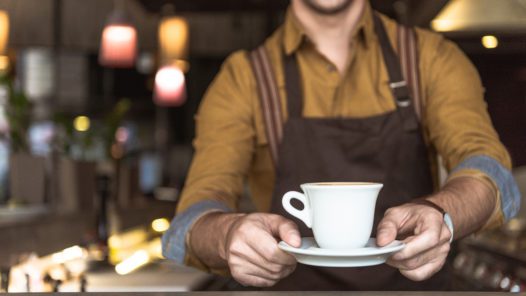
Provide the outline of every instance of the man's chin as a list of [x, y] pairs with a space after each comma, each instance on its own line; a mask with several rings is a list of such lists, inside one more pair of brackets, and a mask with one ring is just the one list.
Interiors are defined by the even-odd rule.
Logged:
[[354, 0], [342, 0], [340, 3], [332, 5], [326, 5], [322, 4], [323, 0], [302, 0], [305, 4], [308, 7], [314, 11], [320, 14], [329, 15], [334, 15], [346, 10]]

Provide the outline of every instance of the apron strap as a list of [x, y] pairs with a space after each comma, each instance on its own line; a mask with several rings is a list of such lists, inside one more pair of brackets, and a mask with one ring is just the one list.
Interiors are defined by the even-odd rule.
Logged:
[[299, 70], [299, 65], [297, 62], [297, 58], [296, 54], [287, 55], [283, 53], [284, 59], [283, 57], [285, 76], [285, 83], [287, 98], [287, 106], [289, 118], [301, 118], [303, 114], [303, 102], [302, 85], [301, 74]]
[[409, 87], [414, 107], [415, 112], [419, 121], [421, 121], [423, 104], [421, 96], [420, 81], [420, 77], [418, 55], [416, 33], [414, 29], [410, 27], [402, 25], [398, 25], [398, 32], [397, 36], [398, 42], [398, 48], [400, 64], [402, 68], [403, 76], [405, 77]]
[[249, 58], [256, 81], [266, 134], [270, 152], [273, 162], [276, 166], [278, 162], [278, 148], [282, 138], [283, 123], [281, 107], [281, 100], [278, 87], [276, 81], [271, 62], [265, 47], [262, 45], [249, 53]]
[[380, 18], [376, 13], [373, 13], [374, 27], [377, 36], [379, 40], [382, 53], [388, 74], [389, 78], [389, 85], [393, 94], [402, 123], [406, 131], [411, 131], [418, 130], [418, 120], [412, 107], [411, 96], [407, 81], [403, 76], [401, 67], [400, 58], [395, 52], [391, 44], [383, 23]]
[[383, 24], [379, 16], [375, 13], [373, 13], [374, 24], [374, 28], [379, 41], [389, 78], [389, 85], [395, 98], [398, 107], [408, 107], [411, 103], [410, 94], [407, 82], [403, 77], [401, 67], [398, 56], [396, 54], [392, 46]]

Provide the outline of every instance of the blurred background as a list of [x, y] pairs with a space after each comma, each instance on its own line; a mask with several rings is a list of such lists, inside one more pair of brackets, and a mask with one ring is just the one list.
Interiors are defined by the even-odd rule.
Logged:
[[[282, 22], [288, 0], [89, 0], [0, 0], [0, 291], [18, 292], [61, 291], [165, 291], [220, 290], [232, 285], [228, 281], [165, 261], [160, 252], [160, 235], [168, 228], [192, 155], [191, 141], [194, 135], [194, 115], [204, 92], [227, 55], [235, 50], [256, 48]], [[526, 0], [396, 0], [371, 0], [373, 7], [403, 23], [432, 29], [455, 41], [466, 53], [478, 69], [486, 89], [485, 97], [493, 123], [514, 160], [514, 173], [524, 196], [526, 185], [526, 18]], [[460, 241], [452, 254], [458, 289], [522, 291], [526, 288], [526, 213], [522, 210], [520, 215], [502, 228]]]

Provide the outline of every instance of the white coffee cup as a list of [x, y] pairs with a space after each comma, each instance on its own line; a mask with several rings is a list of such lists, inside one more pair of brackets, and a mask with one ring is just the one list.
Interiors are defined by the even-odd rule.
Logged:
[[[372, 231], [376, 201], [383, 184], [377, 183], [339, 182], [328, 182], [326, 183], [309, 183], [300, 185], [304, 193], [293, 191], [288, 192], [283, 196], [282, 203], [284, 208], [287, 212], [301, 220], [310, 228], [312, 228], [316, 242], [321, 248], [340, 249], [360, 248], [366, 246]], [[291, 199], [297, 199], [305, 206], [300, 211], [291, 205]]]

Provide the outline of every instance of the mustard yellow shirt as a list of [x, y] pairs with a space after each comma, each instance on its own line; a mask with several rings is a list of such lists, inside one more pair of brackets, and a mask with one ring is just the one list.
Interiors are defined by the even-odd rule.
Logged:
[[[195, 155], [177, 209], [177, 213], [182, 213], [191, 206], [205, 200], [219, 201], [235, 212], [238, 207], [238, 203], [246, 188], [244, 184], [248, 181], [250, 195], [258, 212], [269, 211], [275, 178], [275, 173], [268, 146], [259, 101], [256, 83], [245, 51], [238, 51], [228, 57], [217, 76], [204, 96], [196, 117]], [[309, 39], [290, 9], [282, 26], [266, 40], [265, 46], [270, 55], [282, 99], [282, 109], [286, 120], [287, 108], [281, 57], [283, 49], [288, 54], [296, 52], [303, 81], [304, 117], [348, 117], [359, 118], [372, 116], [392, 111], [395, 106], [378, 40], [374, 31], [371, 7], [367, 4], [350, 44], [349, 66], [342, 76], [332, 63], [320, 53]], [[422, 29], [417, 29], [419, 56], [420, 81], [423, 100], [422, 125], [427, 142], [442, 158], [446, 168], [450, 170], [469, 157], [480, 155], [491, 157], [507, 169], [511, 168], [510, 157], [493, 127], [483, 97], [484, 91], [476, 69], [458, 47], [438, 34]], [[492, 179], [483, 172], [475, 169], [463, 169], [455, 172], [454, 176], [469, 175], [482, 179], [495, 190], [497, 200], [494, 213], [486, 226], [499, 225], [503, 220], [498, 187]], [[397, 23], [382, 15], [387, 32], [396, 51]], [[187, 263], [196, 264], [187, 245]]]

